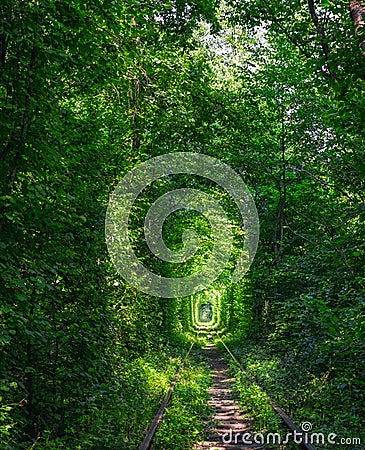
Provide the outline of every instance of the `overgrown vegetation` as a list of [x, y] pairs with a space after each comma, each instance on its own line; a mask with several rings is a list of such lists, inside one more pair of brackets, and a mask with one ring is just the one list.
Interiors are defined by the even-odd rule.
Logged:
[[[331, 366], [331, 370], [326, 370], [323, 351], [309, 344], [306, 350], [299, 353], [296, 349], [281, 351], [275, 346], [270, 344], [264, 347], [261, 343], [246, 342], [244, 347], [236, 341], [235, 354], [244, 365], [250, 375], [248, 380], [242, 372], [237, 371], [237, 390], [244, 408], [251, 412], [254, 419], [254, 424], [257, 429], [272, 432], [275, 428], [276, 416], [272, 414], [272, 409], [266, 400], [267, 394], [291, 416], [296, 424], [312, 423], [314, 433], [324, 433], [325, 437], [334, 432], [339, 438], [357, 438], [364, 442], [364, 434], [362, 421], [363, 405], [361, 380], [353, 378], [352, 374], [353, 368]], [[327, 442], [322, 448], [333, 448]], [[356, 449], [363, 448], [358, 444], [350, 448]], [[265, 394], [261, 392], [258, 386], [264, 389]]]
[[[364, 160], [365, 74], [363, 1], [349, 2], [232, 0], [156, 1], [1, 0], [0, 13], [0, 446], [9, 450], [35, 448], [135, 449], [195, 331], [205, 334], [208, 329], [196, 321], [198, 305], [210, 301], [213, 307], [211, 327], [226, 334], [240, 359], [296, 421], [312, 420], [316, 428], [356, 437], [364, 426], [365, 305], [364, 272], [365, 164]], [[243, 238], [236, 210], [222, 190], [200, 180], [171, 177], [147, 190], [139, 199], [130, 219], [136, 254], [163, 276], [186, 276], [210, 258], [212, 232], [199, 214], [176, 214], [165, 223], [164, 236], [171, 248], [179, 248], [185, 226], [192, 226], [202, 234], [202, 251], [184, 265], [157, 263], [143, 243], [143, 213], [158, 196], [187, 182], [219, 199], [234, 223], [235, 238], [232, 260], [215, 284], [195, 297], [167, 299], [150, 297], [131, 288], [117, 273], [106, 251], [104, 223], [108, 201], [119, 180], [140, 162], [155, 156], [180, 151], [213, 155], [241, 174], [255, 199], [260, 219], [260, 244], [255, 260], [243, 282], [231, 285], [231, 269]], [[162, 443], [180, 440], [184, 449], [200, 429], [196, 419], [203, 410], [204, 369], [191, 367], [159, 434]], [[184, 436], [172, 430], [179, 409], [183, 412]], [[188, 409], [184, 388], [194, 394]], [[189, 372], [197, 374], [196, 386], [189, 377]]]
[[203, 355], [196, 352], [191, 359], [186, 362], [182, 371], [175, 389], [172, 401], [167, 409], [162, 421], [161, 425], [154, 439], [154, 448], [157, 450], [171, 449], [190, 450], [197, 441], [204, 441], [204, 421], [209, 419], [210, 410], [207, 401], [209, 396], [207, 390], [210, 386], [211, 382], [209, 375], [209, 368], [203, 358], [202, 360]]

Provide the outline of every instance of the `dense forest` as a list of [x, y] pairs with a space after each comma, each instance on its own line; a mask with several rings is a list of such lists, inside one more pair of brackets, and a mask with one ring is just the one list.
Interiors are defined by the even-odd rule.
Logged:
[[[365, 155], [365, 2], [321, 0], [103, 0], [2, 0], [0, 6], [0, 280], [0, 448], [5, 449], [137, 449], [175, 372], [192, 343], [203, 346], [207, 332], [217, 332], [264, 389], [298, 423], [311, 421], [314, 430], [364, 438], [365, 388], [365, 272]], [[232, 250], [225, 268], [208, 286], [188, 295], [153, 295], [130, 284], [116, 268], [106, 242], [106, 218], [109, 202], [121, 179], [136, 167], [152, 158], [184, 152], [215, 158], [241, 176], [256, 206], [261, 230], [256, 255], [244, 276], [236, 282], [231, 278], [245, 235], [234, 199], [226, 190], [201, 176], [178, 173], [162, 177], [142, 190], [131, 209], [129, 219], [130, 242], [139, 260], [152, 271], [165, 278], [188, 277], [205, 266], [214, 250], [215, 231], [201, 212], [176, 208], [164, 221], [162, 235], [168, 249], [181, 251], [183, 231], [192, 227], [200, 237], [200, 247], [192, 257], [181, 262], [161, 260], [151, 253], [144, 236], [144, 220], [151, 206], [170, 191], [188, 187], [217, 199], [232, 223]], [[197, 351], [187, 365], [158, 434], [156, 449], [179, 450], [192, 448], [202, 430], [208, 380], [202, 354]], [[254, 390], [243, 394], [257, 416], [258, 429], [273, 420], [262, 416], [262, 397]]]

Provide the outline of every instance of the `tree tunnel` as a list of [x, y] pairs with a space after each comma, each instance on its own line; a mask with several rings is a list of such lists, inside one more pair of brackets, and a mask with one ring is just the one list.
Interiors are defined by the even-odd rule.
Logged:
[[219, 292], [210, 291], [209, 294], [205, 292], [190, 299], [191, 319], [191, 325], [195, 331], [202, 330], [210, 330], [215, 329], [219, 327], [220, 319], [220, 309], [221, 305]]
[[255, 315], [255, 308], [251, 301], [249, 282], [243, 281], [237, 285], [218, 283], [214, 284], [203, 291], [189, 297], [172, 299], [160, 299], [160, 304], [164, 312], [164, 329], [174, 336], [185, 335], [191, 335], [197, 337], [204, 337], [212, 331], [218, 332], [221, 336], [227, 333], [235, 335], [247, 332], [252, 328]]
[[[283, 2], [199, 0], [140, 1], [2, 0], [0, 7], [0, 161], [0, 448], [95, 448], [135, 450], [155, 405], [190, 343], [204, 344], [207, 334], [214, 330], [228, 340], [233, 336], [240, 351], [250, 339], [264, 348], [253, 351], [250, 360], [263, 359], [259, 376], [281, 367], [278, 377], [267, 378], [274, 390], [285, 381], [298, 398], [304, 419], [323, 418], [322, 407], [338, 431], [350, 429], [363, 418], [364, 367], [365, 167], [364, 160], [365, 74], [363, 13], [365, 0], [347, 2], [321, 1]], [[243, 193], [235, 173], [246, 183], [260, 216], [260, 244], [250, 269], [241, 276], [251, 255], [244, 252], [253, 205]], [[119, 198], [114, 193], [122, 180], [128, 180], [118, 208], [112, 212], [110, 204]], [[134, 266], [144, 269], [133, 274]]]
[[212, 305], [209, 301], [208, 303], [204, 303], [199, 306], [198, 312], [199, 322], [205, 322], [203, 323], [209, 322], [212, 320], [213, 316], [213, 310]]

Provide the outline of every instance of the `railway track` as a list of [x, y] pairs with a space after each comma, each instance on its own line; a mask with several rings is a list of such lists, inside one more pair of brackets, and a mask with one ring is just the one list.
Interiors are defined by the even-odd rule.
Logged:
[[[269, 445], [264, 446], [249, 440], [248, 436], [254, 435], [252, 428], [252, 419], [244, 416], [239, 405], [233, 395], [232, 384], [235, 380], [229, 376], [229, 370], [222, 353], [215, 344], [211, 343], [205, 347], [208, 363], [211, 367], [213, 384], [209, 391], [209, 403], [213, 412], [212, 420], [206, 423], [206, 440], [195, 445], [193, 450], [240, 450], [261, 449], [272, 450], [285, 447], [278, 445], [274, 447]], [[193, 347], [193, 343], [177, 371], [154, 419], [138, 450], [153, 450], [153, 438], [162, 419], [165, 410], [169, 403], [180, 373]], [[302, 431], [274, 401], [268, 399], [274, 410], [281, 418], [289, 433], [295, 434], [303, 437], [300, 447], [306, 450], [317, 450], [311, 442], [310, 436]], [[248, 374], [222, 340], [216, 336], [221, 342], [227, 353], [241, 370]]]
[[207, 433], [207, 437], [205, 441], [197, 444], [195, 450], [222, 450], [227, 449], [236, 450], [257, 448], [257, 445], [244, 445], [239, 443], [233, 436], [239, 433], [243, 434], [252, 431], [251, 426], [252, 420], [247, 418], [242, 415], [240, 406], [237, 403], [232, 392], [232, 384], [235, 380], [229, 376], [229, 371], [221, 353], [214, 344], [210, 344], [205, 348], [208, 358], [208, 362], [212, 370], [213, 387], [209, 390], [210, 398], [208, 401], [213, 410], [213, 424], [206, 423]]

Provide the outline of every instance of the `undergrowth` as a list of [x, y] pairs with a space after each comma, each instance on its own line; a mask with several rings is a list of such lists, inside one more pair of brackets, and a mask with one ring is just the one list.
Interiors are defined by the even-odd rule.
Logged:
[[[116, 363], [114, 373], [109, 382], [94, 387], [92, 397], [85, 399], [85, 403], [80, 406], [80, 421], [69, 423], [64, 436], [52, 440], [52, 430], [45, 430], [42, 440], [34, 443], [31, 449], [40, 450], [121, 450], [134, 450], [138, 448], [168, 388], [176, 370], [187, 350], [184, 346], [162, 347], [132, 360], [119, 359]], [[9, 450], [14, 448], [9, 446]]]
[[[365, 442], [363, 427], [364, 404], [362, 400], [364, 393], [361, 389], [361, 380], [354, 380], [349, 375], [350, 371], [335, 365], [333, 362], [327, 366], [321, 356], [321, 348], [315, 348], [300, 352], [296, 349], [282, 351], [275, 345], [245, 342], [243, 346], [241, 341], [225, 341], [237, 358], [255, 382], [251, 383], [243, 373], [236, 368], [237, 383], [236, 388], [242, 403], [254, 420], [254, 424], [258, 431], [267, 431], [274, 432], [278, 429], [268, 409], [272, 409], [267, 400], [267, 395], [280, 406], [293, 420], [298, 427], [305, 423], [310, 423], [312, 432], [324, 434], [324, 444], [320, 439], [318, 448], [325, 449], [335, 449], [342, 448], [350, 450], [356, 450], [364, 448], [361, 444]], [[337, 438], [331, 438], [336, 444], [328, 442], [327, 438], [332, 432]], [[266, 394], [259, 389], [258, 385], [264, 389]]]
[[209, 417], [209, 408], [207, 401], [209, 395], [207, 391], [211, 383], [208, 368], [201, 351], [195, 351], [192, 356], [187, 360], [183, 369], [180, 374], [178, 382], [174, 390], [171, 402], [165, 413], [159, 429], [155, 437], [154, 450], [190, 450], [197, 441], [204, 440], [204, 420]]

